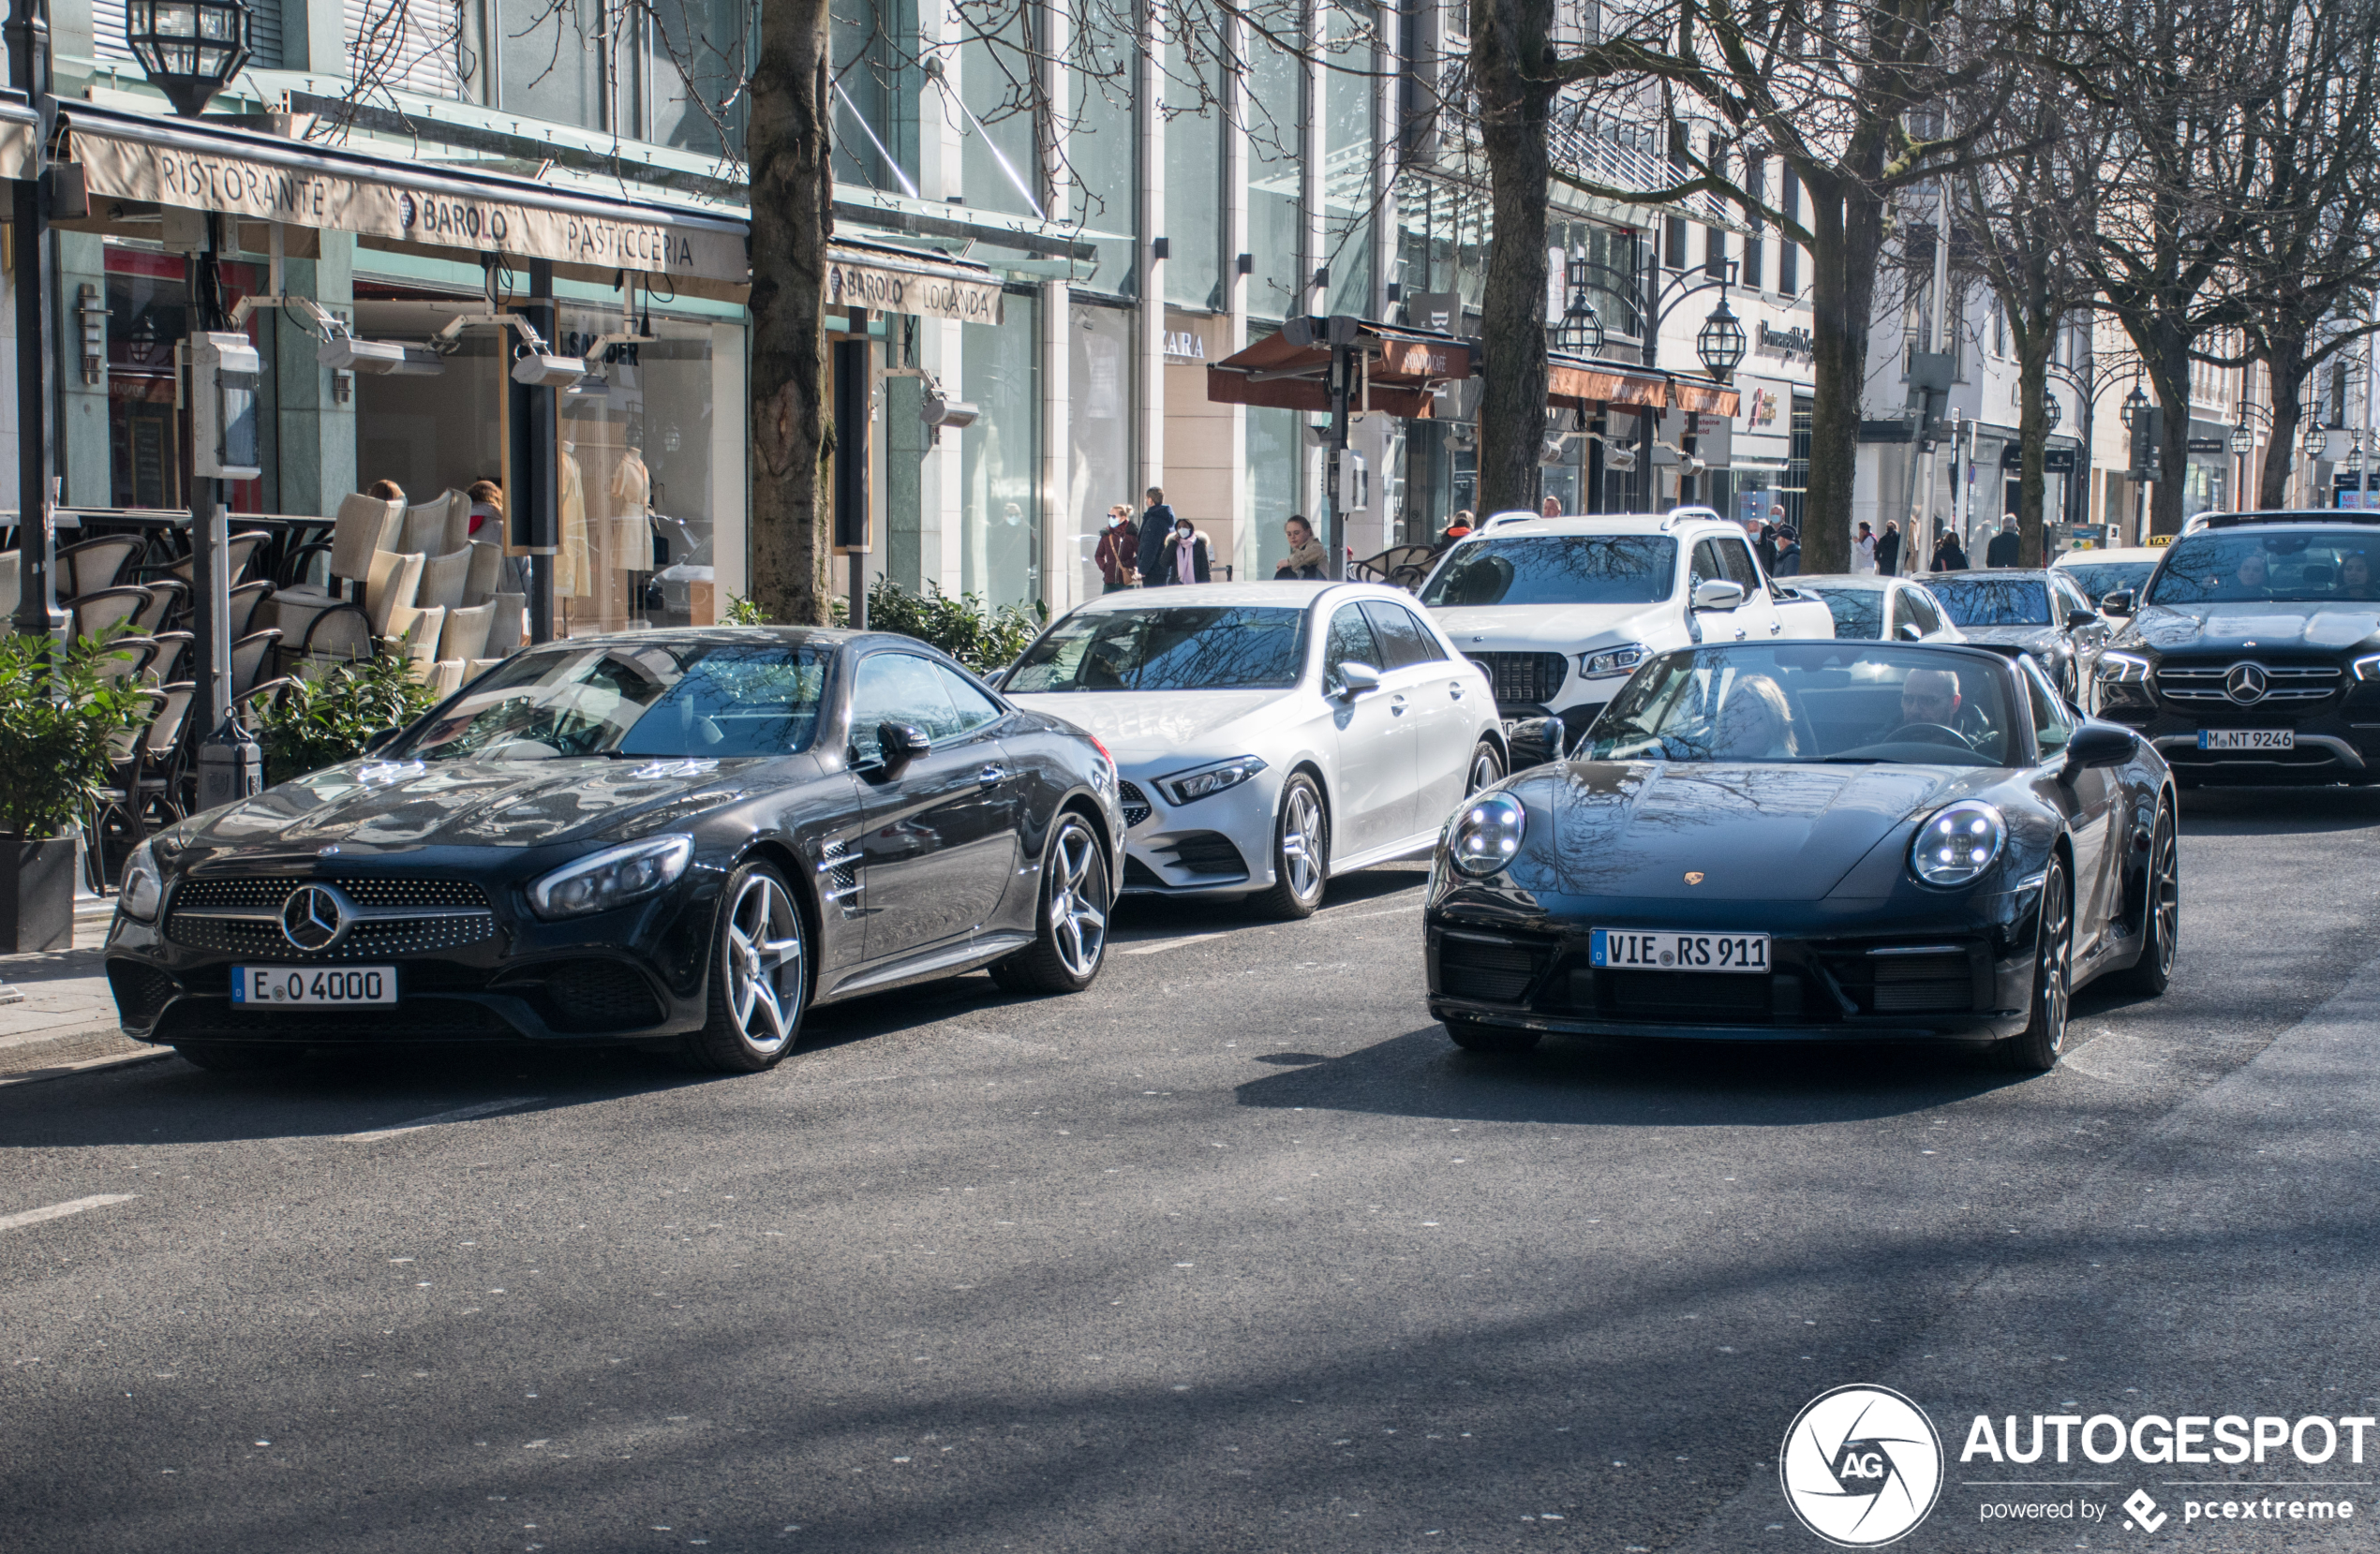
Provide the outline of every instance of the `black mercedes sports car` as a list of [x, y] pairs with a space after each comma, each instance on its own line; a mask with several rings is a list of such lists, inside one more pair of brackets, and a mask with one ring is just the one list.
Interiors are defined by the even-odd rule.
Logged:
[[2093, 706], [2093, 669], [2113, 630], [2069, 574], [2057, 570], [2000, 569], [1928, 574], [1923, 582], [1960, 629], [1963, 640], [2005, 654], [2029, 653], [2038, 659], [2067, 701], [2088, 711]]
[[[1485, 1051], [1524, 1051], [1547, 1031], [1718, 1038], [1995, 1041], [2013, 1067], [2045, 1071], [2058, 1061], [2072, 988], [2117, 973], [2149, 994], [2162, 991], [2173, 967], [2179, 906], [2174, 788], [2163, 760], [2127, 730], [2079, 718], [2033, 660], [1965, 646], [1836, 641], [1707, 646], [1667, 653], [1640, 668], [1569, 759], [1520, 772], [1459, 808], [1438, 848], [1425, 912], [1430, 1009], [1459, 1045]], [[1516, 756], [1533, 741], [1554, 737], [1532, 726], [1515, 730]]]
[[128, 860], [105, 962], [125, 1030], [211, 1068], [254, 1067], [316, 1044], [519, 1039], [664, 1045], [723, 1072], [762, 1070], [792, 1049], [808, 1006], [984, 966], [1010, 988], [1078, 991], [1101, 969], [1123, 826], [1113, 764], [1094, 739], [1058, 719], [1013, 707], [941, 653], [905, 636], [731, 627], [577, 639], [518, 654], [371, 752], [159, 833]]

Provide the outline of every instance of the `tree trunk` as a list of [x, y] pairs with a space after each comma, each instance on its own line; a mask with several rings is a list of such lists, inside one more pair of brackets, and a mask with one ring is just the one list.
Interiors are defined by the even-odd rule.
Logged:
[[1868, 339], [1878, 265], [1883, 240], [1883, 202], [1855, 179], [1805, 169], [1802, 173], [1813, 204], [1812, 263], [1813, 402], [1809, 463], [1801, 532], [1805, 573], [1827, 574], [1850, 571], [1852, 500]]
[[2155, 481], [2149, 512], [2150, 535], [2179, 535], [2184, 519], [2190, 418], [2190, 344], [2178, 331], [2154, 322], [2149, 330], [2154, 348], [2142, 352], [2159, 406], [2164, 409], [2161, 446], [2157, 452]]
[[2264, 356], [2272, 392], [2270, 427], [2255, 505], [2268, 510], [2287, 506], [2287, 488], [2298, 449], [2298, 428], [2302, 416], [2302, 389], [2309, 372], [2303, 334], [2270, 335]]
[[826, 467], [834, 447], [824, 332], [825, 269], [832, 225], [831, 133], [828, 111], [829, 9], [826, 0], [762, 0], [759, 50], [752, 75], [748, 146], [751, 184], [751, 596], [778, 623], [821, 625], [828, 621]]
[[1471, 0], [1471, 80], [1478, 102], [1481, 145], [1489, 166], [1493, 231], [1481, 304], [1485, 365], [1479, 416], [1478, 510], [1482, 519], [1495, 511], [1537, 509], [1540, 487], [1540, 452], [1546, 418], [1547, 367], [1545, 324], [1548, 270], [1546, 218], [1551, 166], [1548, 133], [1552, 90], [1543, 69], [1554, 14], [1551, 0]]
[[2022, 330], [2019, 339], [2019, 436], [2021, 458], [2018, 523], [2020, 537], [2019, 565], [2028, 569], [2048, 565], [2045, 504], [2045, 458], [2049, 430], [2045, 410], [2047, 361], [2055, 337], [2054, 326]]

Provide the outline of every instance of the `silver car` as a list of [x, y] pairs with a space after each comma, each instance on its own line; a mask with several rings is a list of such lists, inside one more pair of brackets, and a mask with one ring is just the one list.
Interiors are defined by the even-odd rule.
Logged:
[[1796, 575], [1784, 581], [1800, 593], [1816, 597], [1827, 604], [1836, 621], [1835, 636], [1839, 640], [1893, 641], [1956, 643], [1965, 639], [1926, 586], [1913, 579], [1870, 573]]

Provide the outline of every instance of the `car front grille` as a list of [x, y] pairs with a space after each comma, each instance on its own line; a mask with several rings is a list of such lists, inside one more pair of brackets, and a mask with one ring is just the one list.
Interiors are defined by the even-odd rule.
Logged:
[[1123, 818], [1127, 830], [1136, 827], [1149, 819], [1153, 812], [1153, 807], [1144, 791], [1132, 781], [1120, 781], [1119, 795]]
[[1472, 652], [1465, 655], [1486, 671], [1491, 680], [1495, 699], [1500, 703], [1542, 703], [1550, 702], [1559, 691], [1567, 675], [1567, 659], [1559, 653], [1503, 652]]
[[662, 1014], [650, 986], [634, 969], [616, 961], [588, 960], [565, 963], [547, 973], [543, 991], [555, 1029], [584, 1032], [629, 1029], [659, 1023]]
[[1544, 951], [1525, 943], [1486, 940], [1450, 933], [1441, 939], [1438, 949], [1439, 989], [1445, 996], [1488, 1002], [1515, 1003], [1521, 1001], [1543, 967]]
[[[2178, 704], [2242, 707], [2284, 706], [2298, 707], [2324, 701], [2335, 694], [2343, 677], [2338, 666], [2274, 666], [2242, 660], [2221, 665], [2160, 667], [2155, 675], [2156, 691], [2163, 699]], [[2251, 668], [2263, 675], [2267, 685], [2262, 696], [2242, 700], [2232, 694], [2229, 682], [2235, 672]]]
[[136, 961], [119, 959], [108, 962], [107, 974], [122, 1024], [144, 1025], [155, 1019], [177, 990], [173, 978], [163, 969]]
[[470, 882], [394, 876], [351, 878], [258, 877], [213, 879], [198, 878], [183, 881], [175, 894], [174, 906], [177, 910], [215, 908], [278, 908], [294, 889], [315, 883], [334, 885], [361, 908], [488, 908], [487, 897], [479, 886]]
[[1124, 871], [1124, 886], [1129, 889], [1164, 889], [1165, 881], [1138, 857], [1127, 855]]
[[1874, 957], [1873, 981], [1873, 1011], [1878, 1014], [1909, 1013], [1957, 1013], [1973, 1008], [1973, 969], [1964, 951], [1954, 953]]
[[[206, 953], [263, 957], [304, 964], [365, 960], [446, 952], [492, 939], [498, 928], [483, 890], [470, 882], [394, 877], [344, 879], [265, 877], [189, 880], [178, 885], [165, 925], [165, 936], [178, 945]], [[281, 933], [277, 911], [294, 890], [314, 883], [333, 885], [358, 908], [379, 915], [355, 918], [333, 945], [316, 952], [298, 949]]]
[[1172, 852], [1177, 866], [1190, 873], [1206, 876], [1243, 876], [1248, 872], [1244, 858], [1227, 836], [1216, 832], [1196, 832], [1183, 836], [1157, 851]]

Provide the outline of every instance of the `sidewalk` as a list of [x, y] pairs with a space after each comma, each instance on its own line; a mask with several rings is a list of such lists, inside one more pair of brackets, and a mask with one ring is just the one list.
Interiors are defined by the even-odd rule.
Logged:
[[73, 950], [0, 957], [0, 1086], [27, 1082], [92, 1068], [171, 1055], [171, 1049], [140, 1043], [121, 1035], [99, 954], [114, 909], [112, 899], [78, 898]]

